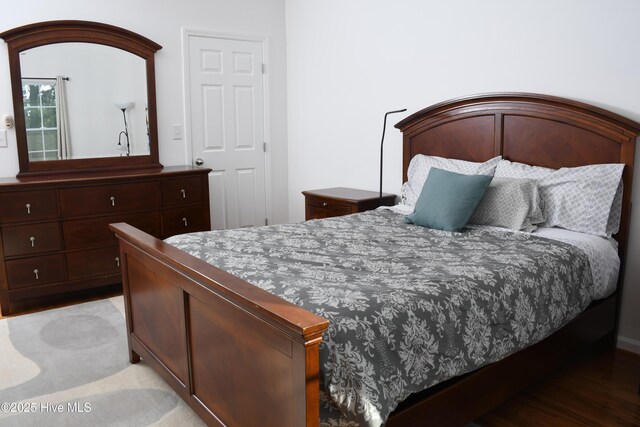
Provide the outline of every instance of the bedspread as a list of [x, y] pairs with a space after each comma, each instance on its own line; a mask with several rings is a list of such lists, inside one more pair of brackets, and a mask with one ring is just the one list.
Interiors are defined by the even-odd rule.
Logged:
[[593, 298], [588, 258], [582, 251], [568, 244], [521, 233], [480, 229], [446, 232], [401, 223], [403, 216], [390, 211], [377, 210], [348, 216], [293, 224], [188, 234], [171, 237], [167, 242], [282, 298], [328, 319], [330, 324], [320, 348], [321, 366], [322, 426], [381, 426], [397, 405], [410, 394], [505, 357], [546, 337], [584, 310]]

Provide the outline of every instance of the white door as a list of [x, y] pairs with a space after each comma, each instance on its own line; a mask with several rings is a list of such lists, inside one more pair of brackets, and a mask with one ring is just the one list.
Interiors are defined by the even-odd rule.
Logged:
[[261, 42], [188, 35], [188, 61], [190, 117], [190, 135], [194, 165], [201, 162], [196, 159], [202, 159], [204, 167], [213, 169], [209, 176], [211, 212], [211, 224], [213, 229], [222, 229], [266, 225], [266, 192], [264, 126], [264, 103], [262, 46]]

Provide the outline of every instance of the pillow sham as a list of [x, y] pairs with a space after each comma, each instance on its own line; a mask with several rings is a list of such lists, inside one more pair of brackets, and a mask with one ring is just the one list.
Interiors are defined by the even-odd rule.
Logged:
[[401, 192], [402, 198], [402, 203], [414, 207], [421, 192], [423, 186], [431, 168], [433, 167], [452, 172], [468, 175], [486, 175], [493, 176], [496, 168], [502, 156], [495, 157], [485, 162], [473, 162], [448, 158], [418, 154], [412, 158], [408, 168], [407, 174], [408, 180], [402, 186]]
[[467, 223], [492, 180], [492, 176], [482, 175], [466, 175], [431, 167], [415, 206], [414, 212], [404, 218], [404, 222], [429, 228], [450, 231], [456, 231], [462, 229]]
[[541, 206], [541, 200], [537, 185], [533, 179], [499, 178], [495, 176], [468, 222], [471, 224], [497, 226], [514, 230], [532, 232], [537, 228], [537, 224], [541, 223], [545, 220]]
[[543, 209], [546, 219], [540, 226], [549, 227], [560, 227], [575, 231], [606, 237], [610, 237], [612, 226], [608, 227], [613, 203], [621, 178], [624, 164], [600, 164], [569, 168], [553, 169], [528, 165], [504, 160], [500, 160], [495, 172], [495, 177], [528, 178], [536, 180], [543, 203]]
[[620, 226], [621, 217], [622, 209], [623, 193], [624, 189], [623, 184], [623, 180], [621, 179], [617, 190], [613, 200], [611, 209], [607, 225], [607, 235], [610, 236], [618, 233]]

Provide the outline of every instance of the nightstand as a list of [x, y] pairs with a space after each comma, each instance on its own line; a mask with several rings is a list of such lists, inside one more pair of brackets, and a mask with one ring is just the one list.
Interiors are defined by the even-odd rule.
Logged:
[[303, 191], [302, 193], [305, 197], [305, 214], [306, 220], [332, 217], [361, 212], [368, 210], [374, 209], [380, 206], [391, 206], [395, 204], [396, 195], [383, 192], [381, 204], [378, 192], [354, 189], [349, 188], [337, 187], [317, 190]]

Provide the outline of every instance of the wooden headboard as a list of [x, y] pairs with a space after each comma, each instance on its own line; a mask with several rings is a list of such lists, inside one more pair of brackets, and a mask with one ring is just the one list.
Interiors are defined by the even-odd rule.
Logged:
[[584, 103], [552, 96], [524, 93], [502, 93], [471, 96], [443, 102], [417, 112], [394, 125], [403, 132], [403, 182], [407, 180], [407, 171], [411, 158], [417, 154], [424, 154], [473, 161], [484, 161], [499, 155], [508, 160], [552, 168], [571, 167], [602, 163], [622, 163], [626, 165], [623, 175], [624, 188], [623, 207], [620, 230], [615, 237], [619, 243], [619, 252], [623, 263], [626, 252], [631, 203], [631, 194], [636, 140], [640, 132], [640, 124], [616, 114]]

